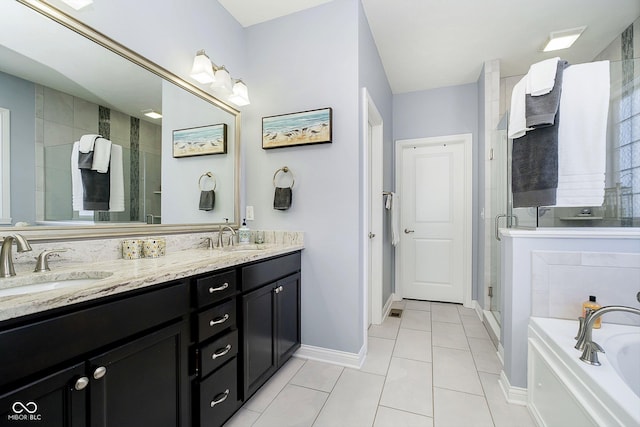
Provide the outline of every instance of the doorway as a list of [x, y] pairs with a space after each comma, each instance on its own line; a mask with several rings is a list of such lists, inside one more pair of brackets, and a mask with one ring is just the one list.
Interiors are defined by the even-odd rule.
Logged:
[[364, 333], [366, 337], [368, 327], [372, 324], [382, 324], [383, 310], [382, 280], [383, 272], [383, 178], [383, 122], [382, 117], [367, 90], [363, 87], [362, 94], [363, 115], [362, 126], [362, 132], [365, 137], [363, 153], [364, 177], [365, 187], [362, 204], [365, 208], [362, 232], [364, 239], [363, 246], [365, 250], [363, 275], [365, 286], [365, 306]]
[[396, 258], [399, 288], [402, 298], [461, 303], [471, 308], [472, 192], [472, 169], [471, 164], [472, 134], [455, 135], [397, 141], [396, 149], [396, 187], [400, 201], [400, 241]]

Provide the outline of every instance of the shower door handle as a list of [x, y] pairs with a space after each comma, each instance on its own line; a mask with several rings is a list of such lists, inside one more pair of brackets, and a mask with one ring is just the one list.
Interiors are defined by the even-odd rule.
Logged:
[[499, 234], [498, 227], [499, 229], [499, 219], [502, 218], [513, 218], [514, 220], [515, 226], [517, 229], [518, 225], [518, 217], [515, 215], [500, 214], [495, 217], [495, 236], [496, 240], [501, 241]]

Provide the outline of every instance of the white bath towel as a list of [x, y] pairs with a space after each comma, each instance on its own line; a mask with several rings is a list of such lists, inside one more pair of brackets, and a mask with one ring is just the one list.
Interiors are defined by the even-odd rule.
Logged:
[[559, 57], [549, 58], [531, 65], [527, 74], [527, 78], [526, 93], [536, 97], [550, 93], [555, 84], [555, 81], [557, 69], [557, 64], [560, 59]]
[[88, 153], [94, 150], [94, 144], [96, 139], [100, 137], [101, 137], [101, 135], [95, 134], [86, 134], [81, 136], [79, 143], [79, 151], [82, 153]]
[[513, 88], [511, 99], [511, 106], [509, 114], [508, 137], [514, 139], [519, 138], [525, 135], [526, 131], [531, 130], [526, 127], [525, 93], [527, 81], [527, 76], [524, 76]]
[[[110, 189], [109, 212], [121, 212], [125, 210], [124, 191], [123, 156], [122, 147], [115, 144], [111, 144], [110, 165]], [[78, 163], [79, 142], [75, 142], [72, 149], [71, 160], [72, 201], [72, 207], [74, 211], [83, 211], [83, 188], [81, 174]]]
[[121, 212], [125, 210], [124, 189], [123, 157], [123, 151], [122, 147], [116, 144], [111, 144], [110, 167], [110, 191], [109, 212]]
[[399, 222], [399, 204], [397, 196], [395, 192], [390, 192], [389, 197], [391, 205], [390, 215], [391, 229], [391, 242], [393, 246], [397, 246], [400, 241]]
[[96, 171], [100, 173], [105, 173], [108, 171], [111, 155], [111, 148], [112, 144], [110, 140], [100, 137], [95, 140], [93, 151], [93, 160], [91, 169]]
[[[601, 206], [604, 201], [604, 176], [606, 168], [606, 138], [610, 90], [609, 60], [570, 66], [565, 69], [560, 107], [561, 117], [559, 128], [558, 161], [558, 188], [556, 206]], [[576, 185], [564, 186], [568, 183], [583, 182], [587, 190], [597, 191], [598, 197], [581, 197], [575, 195]]]

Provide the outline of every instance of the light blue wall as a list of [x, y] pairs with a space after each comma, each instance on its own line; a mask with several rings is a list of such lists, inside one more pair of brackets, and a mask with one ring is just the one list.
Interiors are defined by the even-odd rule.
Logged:
[[[358, 13], [359, 21], [358, 25], [359, 31], [359, 52], [358, 71], [360, 88], [366, 88], [382, 117], [383, 121], [383, 190], [390, 191], [393, 187], [393, 119], [392, 115], [393, 95], [389, 84], [362, 6], [358, 1], [359, 6]], [[390, 226], [388, 215], [386, 210], [383, 219], [383, 290], [382, 301], [384, 305], [394, 290], [394, 251], [391, 245]], [[360, 147], [364, 147], [366, 135], [361, 134]], [[360, 105], [360, 120], [363, 116], [363, 105]], [[364, 255], [364, 247], [360, 253]], [[382, 205], [378, 208], [384, 209]], [[360, 216], [364, 216], [363, 211]], [[360, 262], [365, 262], [361, 258]]]
[[[246, 80], [258, 83], [251, 86], [251, 105], [243, 111], [243, 143], [246, 204], [254, 206], [255, 220], [249, 225], [253, 228], [299, 230], [305, 232], [305, 249], [302, 255], [302, 343], [356, 354], [363, 344], [359, 233], [360, 199], [358, 85], [358, 0], [336, 0], [321, 6], [250, 27], [246, 29], [248, 71]], [[333, 143], [266, 150], [261, 149], [261, 117], [321, 108], [333, 108]], [[295, 176], [292, 207], [286, 211], [273, 210], [274, 187], [271, 179], [275, 171], [286, 164]]]
[[31, 223], [35, 222], [35, 202], [34, 189], [36, 188], [35, 175], [35, 88], [34, 83], [0, 72], [0, 107], [10, 110], [10, 138], [11, 162], [10, 166], [11, 176], [11, 217], [14, 224], [19, 221], [23, 221]]
[[472, 201], [472, 244], [473, 248], [472, 263], [472, 281], [473, 285], [472, 298], [476, 299], [478, 292], [477, 264], [478, 254], [478, 154], [478, 120], [479, 116], [478, 105], [478, 82], [464, 85], [454, 86], [401, 94], [395, 94], [393, 102], [393, 132], [395, 141], [406, 139], [440, 136], [465, 133], [471, 133], [473, 138], [472, 157], [473, 172]]

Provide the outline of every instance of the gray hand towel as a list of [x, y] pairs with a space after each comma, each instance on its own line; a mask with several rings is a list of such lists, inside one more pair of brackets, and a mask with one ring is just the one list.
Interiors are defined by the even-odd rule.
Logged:
[[110, 172], [104, 173], [98, 173], [97, 171], [89, 169], [80, 169], [83, 189], [83, 210], [104, 211], [109, 211], [110, 195]]
[[564, 69], [568, 66], [568, 62], [564, 60], [558, 61], [554, 86], [552, 90], [547, 94], [540, 96], [534, 96], [527, 94], [525, 98], [525, 108], [526, 126], [530, 128], [535, 128], [549, 126], [553, 126], [556, 113], [559, 107]]
[[212, 189], [207, 191], [201, 191], [199, 205], [199, 210], [210, 211], [214, 209], [215, 201], [215, 193]]
[[78, 152], [78, 168], [81, 169], [92, 169], [94, 151], [91, 151], [87, 153]]
[[292, 199], [292, 189], [289, 187], [284, 188], [280, 187], [276, 187], [275, 191], [274, 200], [274, 209], [279, 210], [286, 210], [291, 207]]

